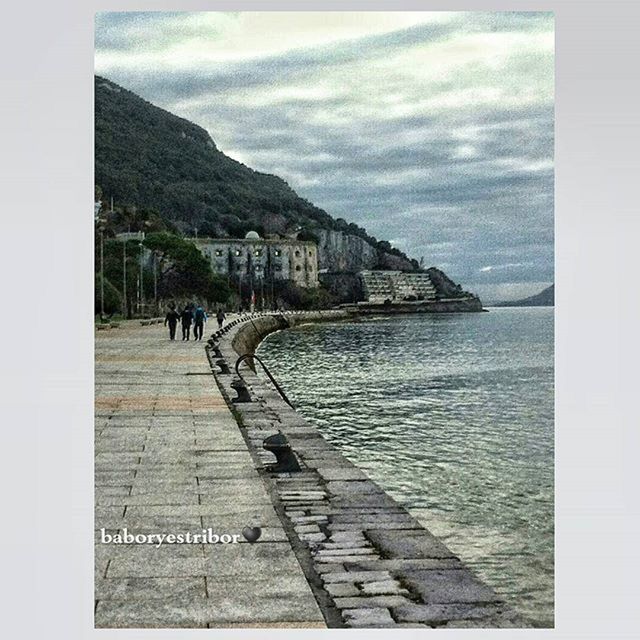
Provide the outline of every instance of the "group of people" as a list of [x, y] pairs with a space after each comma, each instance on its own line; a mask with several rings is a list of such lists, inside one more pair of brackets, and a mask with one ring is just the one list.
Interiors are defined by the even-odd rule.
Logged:
[[[189, 303], [180, 310], [176, 310], [175, 305], [171, 304], [165, 318], [164, 325], [169, 327], [169, 334], [170, 340], [175, 340], [176, 330], [179, 322], [182, 328], [182, 340], [186, 341], [190, 340], [191, 328], [193, 324], [193, 330], [194, 340], [198, 341], [202, 339], [204, 328], [208, 318], [207, 314], [202, 305], [196, 305]], [[219, 328], [222, 328], [226, 316], [223, 309], [221, 308], [215, 313]]]

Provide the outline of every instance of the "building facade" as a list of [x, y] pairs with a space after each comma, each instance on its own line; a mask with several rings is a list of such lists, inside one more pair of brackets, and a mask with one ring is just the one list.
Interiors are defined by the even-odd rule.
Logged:
[[220, 239], [198, 238], [192, 240], [204, 256], [209, 260], [214, 273], [227, 277], [232, 281], [264, 283], [280, 280], [288, 280], [301, 287], [310, 288], [318, 286], [318, 256], [317, 247], [314, 242], [288, 239], [262, 239], [256, 232], [249, 232], [244, 239]]
[[381, 304], [387, 302], [396, 303], [410, 301], [434, 301], [436, 297], [436, 291], [429, 275], [423, 272], [407, 273], [399, 271], [362, 271], [360, 275], [362, 282], [365, 301], [376, 304]]

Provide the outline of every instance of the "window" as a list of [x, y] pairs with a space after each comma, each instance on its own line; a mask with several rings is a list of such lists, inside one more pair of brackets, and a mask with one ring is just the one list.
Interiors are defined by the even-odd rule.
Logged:
[[313, 254], [311, 250], [310, 249], [308, 253], [309, 257], [312, 257]]
[[262, 251], [261, 249], [257, 249], [254, 251], [254, 255], [257, 257], [262, 256]]
[[277, 257], [281, 256], [281, 250], [279, 249], [275, 249], [274, 254]]
[[301, 254], [299, 250], [296, 250], [295, 252], [295, 256], [298, 257], [300, 257]]
[[296, 271], [301, 271], [301, 267], [300, 265], [296, 265]]
[[216, 256], [221, 257], [223, 255], [223, 251], [221, 249], [217, 249], [215, 252]]
[[241, 271], [242, 267], [242, 265], [238, 264], [236, 267], [237, 272], [238, 271]]

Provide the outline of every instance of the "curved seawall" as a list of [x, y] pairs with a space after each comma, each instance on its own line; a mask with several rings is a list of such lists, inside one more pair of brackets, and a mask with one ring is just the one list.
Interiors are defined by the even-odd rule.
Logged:
[[[218, 384], [226, 401], [232, 409], [292, 546], [328, 625], [354, 627], [422, 626], [435, 627], [524, 627], [528, 626], [491, 588], [480, 580], [439, 540], [349, 460], [286, 402], [266, 375], [242, 364], [237, 377], [234, 368], [239, 355], [253, 354], [260, 341], [269, 333], [302, 323], [349, 318], [346, 310], [277, 314], [253, 314], [237, 320], [209, 340], [208, 355]], [[272, 452], [265, 449], [264, 440], [277, 435]]]

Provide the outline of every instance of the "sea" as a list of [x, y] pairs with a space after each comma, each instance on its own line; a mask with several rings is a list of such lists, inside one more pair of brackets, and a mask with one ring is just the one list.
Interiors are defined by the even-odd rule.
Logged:
[[398, 315], [343, 322], [309, 324], [273, 334], [262, 343], [258, 351], [299, 412], [316, 425], [322, 434], [417, 518], [536, 627], [553, 627], [554, 615], [554, 308], [490, 308], [488, 313]]

